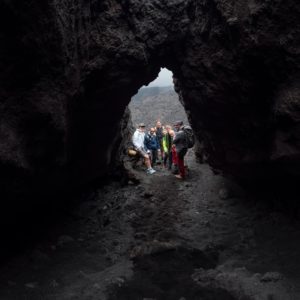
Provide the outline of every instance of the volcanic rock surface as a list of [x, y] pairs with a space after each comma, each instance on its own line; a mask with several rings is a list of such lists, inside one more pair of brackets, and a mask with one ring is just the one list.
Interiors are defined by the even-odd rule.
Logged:
[[238, 178], [249, 181], [259, 177], [263, 179], [277, 176], [299, 178], [300, 146], [299, 51], [299, 2], [295, 0], [276, 0], [272, 1], [254, 0], [237, 1], [229, 0], [164, 0], [142, 1], [138, 0], [68, 1], [64, 0], [28, 1], [7, 0], [0, 3], [0, 95], [1, 103], [0, 138], [1, 190], [8, 194], [43, 193], [86, 183], [108, 172], [118, 150], [125, 109], [131, 98], [143, 84], [147, 84], [156, 77], [161, 67], [166, 67], [174, 73], [176, 88], [209, 163], [216, 168], [232, 174]]
[[284, 213], [269, 208], [264, 202], [251, 198], [237, 185], [221, 175], [214, 175], [208, 165], [195, 163], [193, 151], [189, 151], [186, 158], [188, 169], [187, 181], [179, 181], [167, 170], [160, 165], [155, 166], [157, 173], [152, 176], [147, 175], [143, 167], [131, 168], [131, 172], [140, 180], [140, 184], [122, 185], [118, 182], [114, 182], [85, 194], [78, 205], [73, 205], [56, 224], [41, 234], [42, 238], [22, 252], [0, 265], [0, 299], [11, 300], [101, 300], [139, 300], [143, 299], [164, 300], [289, 300], [300, 299], [300, 222], [295, 220], [291, 221]]

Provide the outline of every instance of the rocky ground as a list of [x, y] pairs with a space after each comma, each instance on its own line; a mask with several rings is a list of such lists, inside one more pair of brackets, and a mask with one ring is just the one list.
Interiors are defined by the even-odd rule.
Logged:
[[141, 166], [131, 170], [132, 180], [128, 185], [121, 186], [117, 183], [112, 183], [87, 196], [85, 202], [68, 212], [68, 216], [31, 249], [9, 260], [0, 269], [0, 300], [21, 299], [56, 299], [61, 300], [70, 299], [145, 300], [238, 299], [277, 300], [300, 299], [300, 224], [296, 221], [290, 221], [288, 217], [268, 208], [265, 204], [246, 197], [242, 190], [220, 175], [214, 175], [208, 165], [197, 165], [191, 152], [188, 158], [189, 173], [187, 181], [179, 181], [161, 166], [157, 166], [158, 172], [153, 176], [147, 176]]

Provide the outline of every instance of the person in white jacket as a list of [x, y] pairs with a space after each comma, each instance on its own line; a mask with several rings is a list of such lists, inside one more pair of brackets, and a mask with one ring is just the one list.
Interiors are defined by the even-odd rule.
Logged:
[[135, 148], [142, 157], [144, 158], [146, 167], [147, 167], [147, 171], [145, 171], [149, 174], [154, 174], [156, 171], [151, 167], [151, 163], [149, 155], [150, 151], [147, 149], [146, 148], [144, 143], [145, 137], [145, 124], [141, 122], [133, 135], [132, 140], [132, 142]]

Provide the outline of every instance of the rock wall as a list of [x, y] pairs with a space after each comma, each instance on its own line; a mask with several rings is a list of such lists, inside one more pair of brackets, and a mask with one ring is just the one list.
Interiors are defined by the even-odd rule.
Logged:
[[166, 67], [173, 71], [176, 78], [176, 87], [200, 142], [203, 153], [211, 165], [244, 180], [251, 180], [258, 177], [267, 178], [270, 174], [299, 177], [300, 147], [299, 52], [299, 3], [295, 0], [247, 0], [243, 1], [223, 0], [156, 0], [150, 1], [126, 0], [80, 1], [68, 0], [26, 1], [6, 0], [0, 2], [0, 114], [0, 189], [8, 194], [15, 193], [21, 194], [31, 192], [42, 193], [86, 183], [95, 178], [107, 174], [112, 162], [112, 156], [120, 140], [120, 121], [131, 98], [143, 84], [147, 84], [156, 77], [161, 67]]

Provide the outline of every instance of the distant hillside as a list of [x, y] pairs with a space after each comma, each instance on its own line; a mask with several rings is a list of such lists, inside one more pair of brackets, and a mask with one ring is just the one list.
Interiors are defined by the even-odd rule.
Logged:
[[139, 100], [144, 99], [147, 97], [151, 97], [156, 96], [159, 94], [160, 94], [174, 90], [173, 86], [162, 87], [156, 86], [154, 87], [149, 87], [141, 88], [135, 96], [133, 96], [132, 100], [136, 101]]
[[182, 120], [186, 125], [188, 121], [183, 107], [179, 100], [177, 93], [174, 90], [172, 85], [168, 87], [146, 87], [139, 90], [138, 94], [133, 97], [130, 103], [129, 108], [131, 112], [133, 124], [136, 125], [139, 123], [144, 122], [148, 128], [154, 125], [158, 119], [164, 124], [173, 124], [177, 120]]

